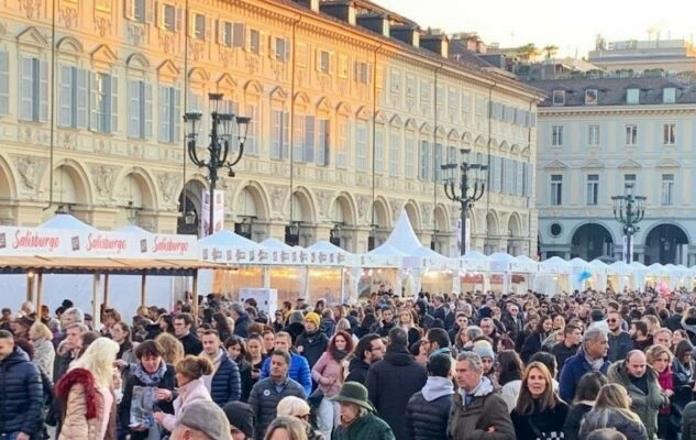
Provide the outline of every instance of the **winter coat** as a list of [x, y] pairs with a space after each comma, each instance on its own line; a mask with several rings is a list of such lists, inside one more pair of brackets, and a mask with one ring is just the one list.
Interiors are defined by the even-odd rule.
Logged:
[[34, 363], [38, 366], [41, 371], [50, 377], [53, 375], [55, 356], [55, 350], [51, 341], [44, 338], [31, 342], [34, 349]]
[[97, 388], [93, 375], [86, 369], [78, 368], [68, 372], [56, 385], [56, 392], [58, 397], [63, 403], [65, 413], [60, 433], [58, 440], [101, 440], [100, 434], [105, 418], [107, 418], [107, 427], [104, 439], [116, 439], [116, 422], [115, 397], [112, 396], [110, 408], [105, 408], [104, 392], [112, 392]]
[[672, 331], [673, 332], [682, 328], [681, 323], [683, 316], [680, 314], [675, 313], [670, 316], [665, 320], [664, 325], [666, 327]]
[[21, 431], [31, 436], [38, 434], [42, 428], [43, 422], [43, 390], [41, 377], [38, 367], [30, 361], [28, 355], [20, 347], [15, 347], [14, 351], [0, 362], [0, 434], [9, 434]]
[[346, 382], [351, 381], [357, 382], [365, 386], [368, 371], [371, 364], [368, 364], [362, 360], [357, 358], [352, 358], [350, 362], [348, 367], [349, 373], [345, 380]]
[[534, 331], [526, 338], [523, 344], [520, 354], [523, 362], [527, 363], [532, 356], [541, 350], [542, 346], [542, 342], [546, 337], [544, 334]]
[[563, 342], [555, 344], [551, 350], [551, 354], [555, 356], [557, 363], [558, 370], [562, 368], [566, 360], [576, 354], [580, 345], [577, 345], [569, 347]]
[[248, 403], [254, 412], [256, 419], [255, 433], [258, 439], [262, 439], [267, 428], [276, 416], [278, 403], [285, 397], [290, 396], [294, 396], [304, 400], [306, 398], [303, 387], [298, 383], [290, 378], [286, 378], [285, 382], [279, 386], [269, 377], [258, 381], [253, 387], [250, 394]]
[[[310, 368], [307, 361], [303, 356], [291, 352], [291, 361], [288, 377], [301, 385], [305, 393], [305, 398], [312, 394], [312, 385]], [[269, 378], [270, 374], [270, 368], [271, 358], [267, 357], [263, 363], [260, 375], [261, 379]]]
[[[592, 371], [592, 367], [586, 359], [584, 350], [581, 346], [577, 354], [567, 359], [564, 366], [561, 370], [559, 391], [561, 399], [567, 402], [573, 401], [577, 385], [581, 377], [586, 373]], [[605, 359], [599, 371], [605, 375], [610, 364]]]
[[696, 402], [691, 402], [685, 406], [682, 416], [682, 440], [696, 440]]
[[248, 338], [248, 327], [252, 324], [251, 320], [249, 316], [246, 312], [242, 312], [239, 316], [235, 321], [234, 334], [243, 338]]
[[252, 376], [252, 367], [250, 363], [246, 360], [240, 358], [239, 362], [236, 363], [239, 369], [241, 384], [241, 402], [247, 402], [248, 400], [249, 394], [254, 383]]
[[530, 415], [524, 415], [520, 414], [515, 410], [512, 411], [511, 416], [517, 439], [556, 438], [562, 433], [565, 420], [568, 413], [568, 407], [565, 402], [559, 401], [554, 408], [549, 408], [545, 410], [541, 411], [537, 409]]
[[[336, 395], [340, 390], [344, 377], [343, 366], [342, 362], [336, 361], [333, 357], [330, 352], [326, 351], [322, 355], [311, 370], [312, 379], [318, 384], [318, 388], [322, 391], [325, 397], [331, 397]], [[327, 381], [331, 382], [327, 384], [321, 383]]]
[[686, 331], [692, 345], [696, 345], [696, 318], [690, 318], [684, 317], [681, 322], [681, 327]]
[[564, 436], [564, 440], [578, 440], [581, 426], [585, 416], [593, 408], [594, 402], [592, 401], [583, 401], [571, 406], [568, 412], [563, 428]]
[[[670, 390], [674, 391], [674, 387], [673, 374], [669, 366], [662, 372], [657, 374], [657, 379], [661, 389], [665, 391]], [[668, 415], [672, 412], [669, 404], [662, 407], [659, 412], [662, 415]]]
[[[516, 440], [514, 427], [504, 400], [495, 392], [490, 380], [484, 377], [479, 385], [473, 392], [472, 400], [465, 407], [461, 389], [453, 395], [452, 410], [449, 421], [448, 429], [449, 437], [458, 440]], [[488, 431], [491, 427], [495, 428], [493, 432]]]
[[411, 396], [422, 389], [427, 380], [427, 373], [425, 367], [417, 363], [406, 349], [401, 347], [389, 347], [383, 359], [372, 365], [367, 374], [366, 383], [370, 400], [383, 420], [389, 424], [397, 440], [408, 440], [408, 435], [405, 417], [408, 401]]
[[166, 414], [162, 420], [161, 425], [170, 432], [174, 430], [176, 423], [181, 416], [185, 408], [195, 402], [211, 401], [212, 400], [209, 392], [202, 378], [192, 380], [185, 385], [178, 388], [179, 394], [173, 403], [174, 410], [174, 414]]
[[326, 335], [329, 339], [334, 335], [335, 329], [336, 324], [334, 320], [329, 318], [322, 318], [320, 322], [320, 326], [319, 327], [321, 332]]
[[586, 414], [582, 423], [578, 439], [583, 440], [587, 438], [588, 434], [595, 430], [605, 428], [612, 428], [623, 434], [630, 440], [648, 440], [648, 435], [645, 427], [641, 421], [629, 418], [618, 410], [611, 408], [606, 408], [596, 409], [591, 410]]
[[212, 399], [218, 406], [222, 407], [227, 403], [231, 401], [237, 401], [241, 399], [241, 380], [239, 368], [236, 363], [230, 360], [224, 352], [223, 354], [218, 369], [213, 375], [210, 387], [210, 395]]
[[300, 335], [298, 337], [295, 344], [299, 353], [306, 358], [310, 368], [312, 368], [324, 352], [325, 352], [329, 342], [328, 338], [325, 334], [318, 330], [309, 335], [306, 331]]
[[394, 434], [387, 423], [372, 413], [367, 413], [346, 427], [340, 425], [335, 428], [331, 436], [331, 440], [395, 440]]
[[648, 438], [653, 439], [657, 432], [657, 418], [659, 408], [669, 403], [669, 400], [660, 388], [657, 378], [652, 369], [648, 368], [646, 372], [647, 378], [648, 390], [647, 394], [631, 382], [626, 367], [626, 361], [621, 361], [611, 365], [608, 372], [608, 378], [610, 382], [622, 385], [627, 391], [631, 399], [631, 409], [637, 414], [647, 430]]
[[672, 362], [673, 380], [673, 384], [676, 389], [683, 386], [690, 386], [693, 382], [693, 374], [692, 370], [681, 362], [675, 357]]
[[454, 391], [452, 382], [448, 378], [431, 376], [421, 391], [413, 395], [409, 400], [407, 407], [407, 419], [409, 438], [413, 440], [447, 439], [447, 429]]
[[505, 402], [510, 413], [515, 408], [520, 393], [522, 381], [518, 379], [509, 382], [502, 386], [500, 390], [500, 395]]
[[629, 351], [633, 350], [633, 341], [628, 333], [622, 330], [617, 336], [610, 332], [607, 334], [609, 347], [607, 356], [610, 363], [612, 363], [617, 361], [624, 360]]
[[191, 333], [189, 333], [183, 337], [179, 338], [179, 339], [183, 346], [185, 355], [192, 355], [196, 356], [200, 355], [203, 350], [202, 344], [201, 344], [200, 340]]

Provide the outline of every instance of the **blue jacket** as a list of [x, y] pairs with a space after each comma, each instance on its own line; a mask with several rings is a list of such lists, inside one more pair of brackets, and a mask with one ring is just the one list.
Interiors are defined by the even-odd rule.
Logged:
[[[293, 380], [299, 383], [303, 387], [306, 397], [310, 396], [312, 392], [312, 386], [311, 373], [307, 359], [300, 355], [291, 352], [291, 363], [288, 376]], [[271, 357], [267, 357], [264, 361], [262, 366], [261, 375], [262, 380], [270, 376], [270, 367]]]
[[[577, 354], [567, 359], [561, 371], [559, 386], [559, 393], [561, 398], [567, 402], [571, 402], [575, 395], [576, 387], [580, 379], [584, 374], [592, 371], [592, 368], [586, 359], [584, 349], [580, 348]], [[606, 375], [610, 364], [605, 358], [599, 372]]]
[[290, 396], [294, 396], [302, 399], [306, 399], [301, 385], [291, 379], [286, 379], [285, 383], [281, 385], [277, 385], [269, 377], [258, 381], [252, 388], [250, 394], [248, 403], [253, 411], [256, 418], [255, 430], [257, 439], [262, 440], [267, 428], [276, 417], [277, 413], [277, 404], [285, 397]]
[[27, 354], [17, 346], [9, 356], [0, 362], [0, 417], [0, 434], [9, 434], [19, 432], [27, 433], [32, 438], [38, 436], [43, 424], [43, 388], [41, 376], [37, 367], [31, 363]]
[[236, 363], [232, 361], [228, 358], [226, 353], [223, 353], [221, 362], [211, 381], [210, 392], [212, 400], [219, 406], [222, 407], [229, 402], [233, 401], [237, 401], [241, 399], [241, 378], [239, 368]]

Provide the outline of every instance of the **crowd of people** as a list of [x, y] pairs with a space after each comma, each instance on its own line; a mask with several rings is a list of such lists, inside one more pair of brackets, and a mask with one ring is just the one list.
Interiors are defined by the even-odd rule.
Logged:
[[240, 304], [215, 295], [200, 298], [197, 317], [190, 304], [178, 302], [173, 310], [142, 306], [128, 324], [115, 309], [103, 307], [99, 326], [68, 299], [52, 313], [45, 305], [38, 312], [27, 302], [17, 311], [3, 309], [0, 319], [0, 439], [119, 440], [441, 440], [547, 440], [551, 439], [584, 440], [696, 440], [696, 356], [696, 294], [687, 292], [578, 292], [550, 297], [528, 292], [523, 295], [480, 293], [432, 295], [423, 292], [414, 298], [400, 298], [381, 288], [358, 305], [286, 302], [270, 317], [253, 299]]

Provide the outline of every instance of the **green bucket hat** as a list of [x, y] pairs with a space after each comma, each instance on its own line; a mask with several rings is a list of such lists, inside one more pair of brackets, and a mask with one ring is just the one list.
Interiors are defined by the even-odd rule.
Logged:
[[343, 384], [339, 394], [329, 399], [331, 401], [352, 403], [362, 407], [370, 411], [375, 411], [368, 399], [368, 391], [361, 383], [349, 381]]

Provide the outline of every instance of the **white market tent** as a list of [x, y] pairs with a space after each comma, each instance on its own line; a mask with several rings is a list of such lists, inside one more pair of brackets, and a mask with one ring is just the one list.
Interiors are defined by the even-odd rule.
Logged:
[[[521, 261], [514, 257], [506, 253], [499, 252], [490, 255], [491, 266], [491, 273], [500, 274], [502, 277], [502, 291], [507, 293], [514, 287], [517, 293], [521, 293], [530, 287], [530, 277], [538, 271], [538, 264], [532, 260], [533, 264], [527, 262]], [[513, 283], [513, 276], [521, 276], [525, 281], [524, 286], [519, 283]]]
[[607, 266], [599, 260], [594, 260], [596, 263], [586, 261], [577, 257], [569, 261], [572, 269], [572, 289], [580, 291], [590, 288], [599, 289], [599, 286], [606, 286]]
[[306, 251], [321, 254], [332, 255], [330, 254], [342, 255], [348, 266], [344, 265], [326, 266], [313, 265], [308, 267], [307, 274], [307, 289], [309, 298], [315, 300], [322, 297], [331, 303], [345, 303], [348, 299], [351, 303], [357, 301], [357, 296], [358, 282], [360, 273], [359, 269], [354, 267], [355, 263], [355, 256], [341, 248], [328, 241], [319, 241], [306, 248]]
[[571, 288], [571, 278], [573, 271], [573, 267], [569, 262], [555, 256], [544, 261], [539, 264], [539, 270], [534, 279], [534, 291], [547, 295], [552, 296], [562, 292], [569, 293]]
[[608, 278], [608, 283], [610, 283], [616, 292], [622, 291], [626, 288], [631, 289], [636, 289], [635, 269], [623, 261], [616, 261], [608, 266], [607, 272]]
[[477, 251], [469, 251], [463, 256], [459, 257], [460, 270], [459, 268], [460, 277], [461, 291], [474, 291], [479, 290], [485, 292], [489, 290], [490, 282], [490, 266], [491, 262], [489, 257]]

